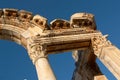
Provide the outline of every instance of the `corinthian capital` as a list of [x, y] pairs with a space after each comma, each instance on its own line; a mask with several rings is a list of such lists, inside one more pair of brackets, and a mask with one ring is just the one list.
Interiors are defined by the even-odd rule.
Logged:
[[40, 58], [48, 57], [47, 56], [45, 52], [47, 52], [45, 50], [45, 46], [40, 44], [40, 43], [35, 42], [31, 40], [28, 40], [28, 43], [27, 47], [29, 56], [33, 63], [34, 65], [36, 61]]
[[92, 45], [94, 52], [94, 54], [100, 56], [101, 52], [104, 47], [107, 47], [112, 46], [111, 42], [109, 40], [108, 41], [106, 37], [109, 35], [102, 36], [104, 35], [98, 35], [100, 36], [95, 36], [91, 39]]

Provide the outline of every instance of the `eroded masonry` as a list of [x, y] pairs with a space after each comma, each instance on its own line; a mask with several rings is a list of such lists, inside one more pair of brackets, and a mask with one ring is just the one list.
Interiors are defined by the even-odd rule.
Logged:
[[112, 45], [110, 41], [108, 40], [107, 39], [107, 35], [102, 35], [101, 31], [96, 30], [96, 24], [94, 19], [94, 15], [89, 13], [76, 13], [72, 15], [70, 21], [69, 21], [62, 19], [57, 19], [53, 20], [50, 24], [47, 23], [47, 19], [39, 15], [37, 15], [33, 16], [32, 13], [24, 10], [10, 9], [5, 8], [7, 9], [1, 9], [0, 12], [0, 39], [9, 40], [13, 41], [23, 46], [28, 52], [28, 54], [34, 65], [35, 65], [38, 77], [39, 80], [56, 80], [56, 78], [50, 66], [47, 58], [49, 54], [58, 54], [58, 52], [73, 51], [73, 57], [75, 61], [76, 68], [73, 74], [72, 80], [107, 80], [106, 76], [100, 71], [99, 67], [96, 63], [96, 58], [100, 59], [100, 60], [113, 74], [118, 80], [120, 80], [120, 51], [116, 46]]

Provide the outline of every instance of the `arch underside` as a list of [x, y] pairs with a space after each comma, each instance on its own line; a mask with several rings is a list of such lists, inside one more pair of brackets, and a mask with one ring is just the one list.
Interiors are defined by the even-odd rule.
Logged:
[[23, 43], [22, 38], [24, 39], [21, 34], [26, 30], [20, 29], [22, 28], [17, 28], [14, 26], [6, 24], [1, 24], [0, 27], [1, 25], [0, 30], [0, 39], [7, 40], [9, 40], [17, 43], [24, 46], [25, 48], [26, 43]]

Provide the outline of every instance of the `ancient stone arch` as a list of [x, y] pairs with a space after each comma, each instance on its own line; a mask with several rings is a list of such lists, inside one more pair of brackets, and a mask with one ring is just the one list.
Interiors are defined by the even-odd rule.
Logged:
[[[107, 79], [101, 72], [98, 66], [95, 61], [97, 56], [99, 58], [116, 77], [118, 79], [120, 79], [120, 63], [116, 62], [120, 60], [119, 54], [120, 56], [120, 51], [107, 40], [106, 36], [103, 36], [101, 32], [96, 30], [96, 26], [94, 18], [94, 15], [87, 13], [77, 13], [71, 16], [71, 20], [69, 21], [61, 19], [56, 19], [51, 22], [48, 26], [47, 19], [39, 15], [37, 15], [33, 16], [32, 13], [27, 11], [14, 9], [9, 9], [5, 8], [7, 9], [1, 9], [0, 12], [0, 39], [10, 40], [15, 42], [23, 46], [28, 52], [28, 54], [34, 65], [35, 65], [39, 80], [56, 80], [56, 79], [47, 59], [48, 54], [60, 52], [69, 51], [73, 51], [73, 58], [75, 59], [76, 63], [76, 68], [73, 74], [73, 76], [72, 80], [105, 80]], [[111, 57], [110, 53], [114, 53]], [[113, 60], [110, 63], [109, 60]]]
[[[30, 57], [33, 62], [33, 64], [36, 64], [36, 68], [37, 70], [39, 74], [39, 70], [40, 68], [41, 74], [39, 75], [43, 75], [43, 78], [40, 78], [40, 80], [44, 80], [44, 78], [47, 77], [45, 78], [48, 79], [49, 77], [53, 77], [54, 75], [52, 76], [53, 73], [49, 66], [49, 63], [47, 61], [47, 55], [42, 51], [43, 49], [38, 42], [34, 42], [33, 40], [38, 36], [41, 35], [44, 30], [47, 29], [47, 22], [46, 18], [42, 17], [43, 16], [37, 15], [33, 16], [31, 12], [26, 11], [22, 10], [18, 11], [17, 9], [4, 9], [0, 10], [0, 39], [10, 40], [15, 42], [21, 45], [26, 49], [27, 49], [28, 53]], [[45, 76], [45, 74], [43, 74], [44, 70], [46, 71], [49, 71], [51, 74], [49, 74], [46, 76]], [[41, 64], [44, 66], [40, 67], [39, 66], [39, 64]], [[40, 58], [43, 60], [38, 60]], [[37, 68], [39, 67], [39, 68], [38, 70]], [[43, 69], [41, 68], [46, 68], [44, 69]], [[43, 64], [46, 63], [45, 65]], [[43, 70], [43, 71], [41, 71], [41, 70]]]

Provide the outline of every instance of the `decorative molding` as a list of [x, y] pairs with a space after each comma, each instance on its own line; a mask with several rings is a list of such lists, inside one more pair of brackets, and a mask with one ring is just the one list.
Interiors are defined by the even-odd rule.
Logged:
[[[118, 79], [120, 79], [119, 76], [119, 60], [120, 60], [119, 55], [120, 51], [116, 47], [112, 45], [110, 41], [107, 40], [106, 35], [104, 37], [101, 33], [101, 32], [96, 30], [96, 24], [94, 19], [94, 15], [89, 13], [77, 13], [72, 15], [70, 20], [69, 21], [62, 19], [56, 19], [51, 22], [50, 25], [47, 23], [47, 19], [39, 15], [32, 15], [32, 13], [24, 10], [11, 9], [8, 8], [4, 9], [0, 9], [0, 39], [1, 39], [11, 40], [23, 46], [27, 49], [29, 56], [34, 64], [35, 64], [37, 60], [41, 60], [44, 58], [47, 57], [48, 53], [54, 53], [63, 51], [76, 50], [80, 50], [74, 54], [72, 55], [75, 59], [76, 63], [76, 69], [74, 75], [77, 79], [78, 80], [78, 78], [83, 78], [83, 80], [92, 80], [93, 76], [97, 74], [101, 73], [99, 69], [99, 68], [95, 62], [96, 56], [106, 65], [108, 69], [109, 67], [113, 74], [115, 74]], [[44, 68], [44, 66], [40, 65], [41, 66]], [[109, 54], [105, 54], [105, 53], [109, 53]], [[112, 53], [114, 53], [115, 54], [110, 54]], [[81, 74], [80, 76], [78, 75]]]

